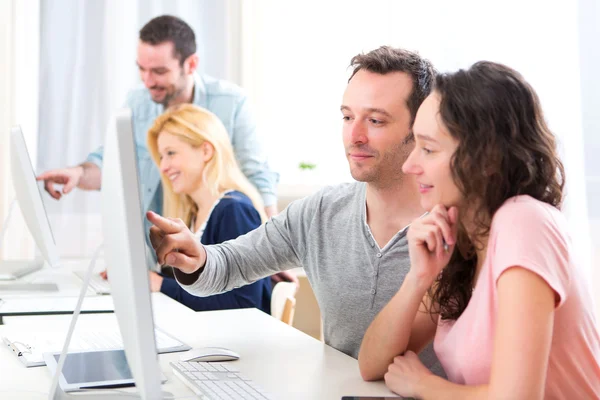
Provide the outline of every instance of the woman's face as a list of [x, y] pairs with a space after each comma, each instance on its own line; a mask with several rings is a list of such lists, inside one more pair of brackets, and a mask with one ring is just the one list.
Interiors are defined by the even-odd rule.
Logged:
[[174, 192], [180, 194], [190, 194], [198, 190], [203, 184], [203, 172], [207, 163], [213, 155], [213, 148], [208, 142], [204, 142], [201, 146], [195, 147], [184, 141], [177, 136], [166, 132], [161, 132], [158, 136], [157, 143], [160, 159], [159, 169], [162, 175], [170, 181]]
[[416, 146], [402, 167], [404, 174], [414, 174], [421, 194], [421, 206], [428, 211], [438, 204], [442, 204], [446, 207], [458, 206], [463, 197], [452, 176], [450, 166], [450, 161], [458, 145], [458, 141], [451, 136], [443, 124], [439, 115], [440, 98], [438, 93], [434, 92], [427, 97], [418, 110], [413, 129], [415, 137]]

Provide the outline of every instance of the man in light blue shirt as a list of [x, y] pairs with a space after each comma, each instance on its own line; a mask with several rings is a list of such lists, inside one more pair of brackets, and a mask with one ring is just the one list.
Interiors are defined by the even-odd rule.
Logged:
[[[219, 117], [230, 136], [237, 160], [243, 172], [261, 193], [267, 215], [271, 216], [277, 213], [276, 198], [276, 189], [278, 174], [270, 170], [256, 133], [256, 127], [245, 95], [240, 88], [231, 83], [200, 75], [196, 72], [198, 61], [194, 31], [180, 18], [165, 15], [154, 18], [141, 29], [137, 53], [137, 63], [144, 86], [129, 92], [124, 106], [132, 109], [132, 121], [137, 151], [141, 186], [143, 193], [144, 209], [162, 212], [162, 195], [160, 175], [148, 152], [145, 135], [154, 121], [167, 107], [183, 103], [192, 103], [207, 109]], [[59, 199], [76, 187], [86, 190], [100, 190], [103, 159], [103, 146], [88, 156], [85, 162], [75, 167], [47, 171], [39, 176], [37, 180], [44, 180], [46, 189], [53, 198]], [[62, 193], [54, 188], [54, 183], [64, 184]]]

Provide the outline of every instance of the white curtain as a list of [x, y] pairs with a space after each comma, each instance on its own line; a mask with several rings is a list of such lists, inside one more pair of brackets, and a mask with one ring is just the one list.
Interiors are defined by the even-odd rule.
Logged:
[[[598, 43], [600, 36], [600, 2], [596, 0], [579, 0], [579, 26], [582, 96], [582, 114], [585, 150], [585, 161], [587, 196], [590, 221], [593, 255], [592, 271], [596, 284], [596, 288], [600, 288], [600, 158], [598, 154], [600, 150], [600, 82], [600, 47]], [[597, 290], [596, 304], [600, 316], [600, 290]]]
[[[348, 64], [353, 55], [385, 44], [416, 50], [429, 59], [442, 71], [453, 71], [483, 59], [502, 62], [520, 71], [539, 93], [550, 126], [559, 138], [562, 157], [567, 169], [567, 193], [565, 209], [571, 228], [577, 255], [591, 278], [589, 225], [587, 209], [584, 165], [581, 94], [581, 65], [578, 21], [578, 2], [535, 1], [510, 0], [491, 2], [471, 0], [415, 2], [386, 0], [358, 1], [321, 1], [285, 2], [265, 1], [244, 3], [243, 22], [243, 81], [256, 105], [260, 125], [267, 140], [271, 163], [281, 174], [281, 182], [293, 184], [302, 180], [298, 165], [302, 161], [316, 162], [319, 173], [313, 178], [323, 183], [333, 183], [349, 179], [341, 139], [341, 119], [339, 107], [349, 73]], [[587, 41], [597, 47], [597, 35]], [[591, 7], [591, 0], [579, 0]], [[600, 25], [600, 18], [595, 18], [596, 26]], [[293, 153], [285, 148], [296, 149]]]
[[[239, 71], [234, 60], [238, 59], [234, 44], [237, 21], [237, 0], [220, 1], [178, 0], [140, 0], [136, 1], [104, 0], [87, 1], [73, 0], [43, 0], [41, 4], [41, 33], [38, 172], [50, 169], [76, 165], [83, 161], [89, 153], [102, 143], [109, 116], [124, 103], [126, 92], [139, 83], [136, 64], [136, 49], [139, 29], [153, 17], [163, 14], [177, 15], [191, 25], [196, 34], [200, 59], [200, 71], [225, 79], [238, 80]], [[89, 257], [102, 240], [100, 213], [100, 193], [76, 190], [58, 202], [45, 195], [46, 204], [61, 257]]]
[[[20, 124], [33, 164], [36, 158], [38, 119], [37, 111], [38, 95], [39, 41], [39, 2], [35, 0], [7, 0], [0, 2], [0, 61], [0, 229], [5, 228], [4, 223], [15, 195], [12, 182], [10, 164], [10, 127]], [[33, 257], [35, 247], [18, 206], [15, 205], [9, 223], [6, 227], [4, 240], [0, 245], [0, 259], [24, 259]]]

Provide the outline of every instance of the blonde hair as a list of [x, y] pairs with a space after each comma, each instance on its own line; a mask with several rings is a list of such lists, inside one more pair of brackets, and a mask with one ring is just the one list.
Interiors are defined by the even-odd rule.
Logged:
[[[224, 126], [218, 117], [210, 111], [192, 104], [183, 104], [169, 108], [155, 120], [147, 135], [147, 142], [150, 153], [156, 165], [160, 165], [160, 155], [158, 149], [158, 138], [161, 133], [168, 133], [175, 136], [194, 147], [198, 147], [207, 141], [214, 147], [213, 157], [207, 162], [203, 172], [203, 182], [213, 195], [220, 195], [229, 190], [236, 190], [246, 195], [260, 215], [262, 223], [267, 220], [262, 200], [256, 188], [249, 182], [240, 169], [235, 158], [231, 142]], [[198, 210], [190, 195], [174, 193], [170, 180], [161, 173], [164, 198], [163, 209], [163, 215], [167, 217], [181, 218], [189, 227]]]

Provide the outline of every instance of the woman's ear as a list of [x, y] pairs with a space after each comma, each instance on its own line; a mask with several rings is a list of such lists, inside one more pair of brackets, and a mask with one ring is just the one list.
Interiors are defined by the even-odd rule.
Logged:
[[214, 154], [214, 147], [210, 142], [206, 141], [202, 143], [201, 147], [202, 153], [202, 157], [204, 162], [207, 162], [211, 160]]

